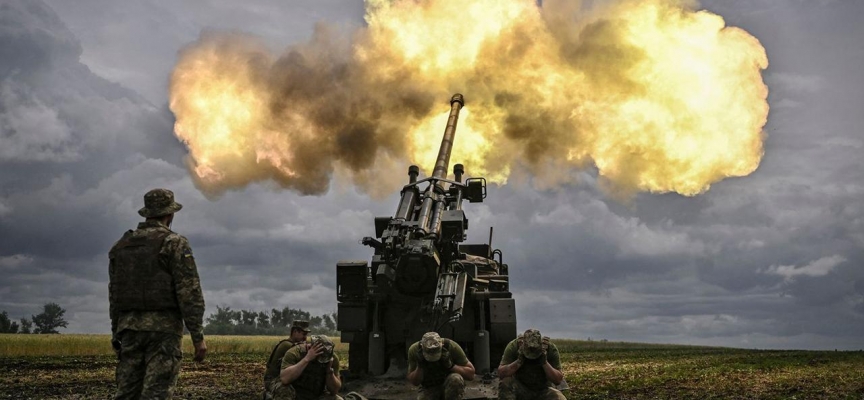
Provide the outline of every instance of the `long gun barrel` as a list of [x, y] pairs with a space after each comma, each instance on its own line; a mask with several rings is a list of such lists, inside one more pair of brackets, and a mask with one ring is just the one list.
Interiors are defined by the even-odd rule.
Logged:
[[456, 128], [460, 111], [464, 104], [464, 97], [460, 94], [454, 94], [450, 101], [451, 105], [451, 109], [447, 124], [437, 158], [432, 177], [438, 179], [446, 178], [450, 157], [455, 135]]
[[446, 179], [449, 161], [455, 136], [455, 132], [458, 120], [460, 110], [464, 105], [464, 97], [460, 94], [454, 94], [450, 101], [451, 105], [451, 109], [446, 127], [433, 172], [432, 177], [433, 182], [426, 190], [418, 218], [418, 230], [426, 234], [437, 234], [438, 230], [438, 221], [443, 207], [442, 203], [435, 201], [438, 196], [437, 191], [441, 191], [441, 188], [435, 180]]

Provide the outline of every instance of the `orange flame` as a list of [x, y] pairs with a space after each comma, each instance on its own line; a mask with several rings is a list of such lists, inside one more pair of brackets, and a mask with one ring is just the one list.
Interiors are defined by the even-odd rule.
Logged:
[[[585, 11], [564, 0], [546, 1], [541, 9], [533, 0], [394, 0], [367, 0], [367, 26], [346, 39], [321, 26], [309, 43], [295, 46], [275, 60], [256, 39], [236, 34], [207, 34], [184, 50], [172, 76], [171, 107], [177, 118], [175, 132], [190, 148], [190, 167], [201, 190], [212, 194], [267, 178], [308, 195], [326, 191], [334, 171], [346, 169], [360, 186], [367, 184], [371, 173], [397, 162], [412, 162], [429, 169], [433, 165], [447, 116], [447, 98], [457, 91], [466, 97], [451, 161], [464, 163], [470, 174], [504, 184], [514, 168], [529, 168], [541, 180], [556, 181], [569, 170], [594, 164], [609, 189], [624, 193], [643, 191], [698, 195], [723, 178], [748, 175], [759, 166], [768, 107], [761, 70], [767, 67], [767, 57], [759, 41], [741, 29], [726, 26], [721, 17], [672, 0], [625, 0], [608, 7]], [[393, 190], [401, 179], [377, 189]]]

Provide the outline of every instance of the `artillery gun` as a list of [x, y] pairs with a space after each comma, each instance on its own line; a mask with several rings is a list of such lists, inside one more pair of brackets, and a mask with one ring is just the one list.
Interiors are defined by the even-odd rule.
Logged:
[[346, 389], [356, 391], [371, 399], [402, 399], [415, 397], [405, 391], [412, 390], [406, 381], [408, 347], [426, 332], [433, 331], [460, 344], [475, 367], [478, 376], [466, 385], [465, 399], [497, 398], [497, 380], [492, 373], [499, 363], [506, 344], [516, 337], [515, 302], [509, 289], [509, 274], [501, 251], [491, 247], [492, 229], [487, 244], [461, 244], [467, 238], [468, 220], [462, 208], [463, 201], [482, 202], [487, 195], [485, 178], [463, 179], [464, 167], [460, 164], [453, 165], [453, 181], [446, 178], [459, 113], [464, 104], [463, 95], [455, 94], [450, 101], [451, 110], [432, 175], [418, 181], [419, 168], [413, 165], [408, 168], [409, 183], [402, 188], [400, 201], [394, 216], [374, 218], [375, 236], [363, 238], [361, 243], [375, 249], [371, 262], [341, 262], [337, 264], [338, 329], [343, 343], [349, 343], [349, 350]]

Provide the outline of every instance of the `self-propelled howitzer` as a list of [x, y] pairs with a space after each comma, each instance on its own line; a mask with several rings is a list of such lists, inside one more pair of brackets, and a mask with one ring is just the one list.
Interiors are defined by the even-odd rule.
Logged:
[[[432, 176], [418, 181], [419, 167], [412, 165], [408, 169], [409, 183], [402, 188], [400, 201], [394, 216], [374, 218], [376, 238], [364, 237], [362, 243], [375, 249], [371, 262], [340, 262], [337, 266], [338, 329], [343, 343], [349, 343], [350, 376], [388, 376], [405, 380], [407, 349], [426, 332], [434, 331], [461, 344], [480, 377], [497, 368], [505, 345], [516, 336], [515, 302], [509, 289], [508, 265], [503, 264], [501, 251], [491, 247], [492, 228], [488, 244], [461, 244], [467, 237], [468, 220], [462, 208], [463, 201], [482, 202], [486, 195], [486, 182], [484, 178], [463, 179], [464, 169], [461, 164], [454, 165], [452, 181], [446, 176], [460, 110], [465, 105], [462, 95], [456, 94], [450, 99], [451, 110]], [[485, 388], [472, 396], [470, 384], [465, 398], [491, 397]], [[371, 398], [400, 398], [383, 395], [365, 394]]]

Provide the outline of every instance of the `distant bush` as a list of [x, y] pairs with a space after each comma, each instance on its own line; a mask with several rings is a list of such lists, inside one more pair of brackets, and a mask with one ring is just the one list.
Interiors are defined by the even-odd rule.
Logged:
[[[8, 314], [5, 310], [0, 313], [0, 333], [22, 333], [20, 334], [41, 333], [37, 331], [33, 332], [33, 322], [23, 317], [17, 322], [13, 321], [9, 318]], [[61, 327], [66, 327], [66, 321], [62, 319], [62, 315], [65, 311], [54, 303], [49, 303], [44, 306], [47, 311], [49, 306], [52, 306], [51, 310], [56, 310], [52, 307], [55, 306], [60, 310], [59, 319], [55, 318], [51, 320], [53, 324], [62, 323], [62, 325], [55, 325], [54, 328]], [[44, 312], [38, 316], [43, 316]], [[49, 333], [59, 333], [55, 331]]]
[[19, 329], [18, 323], [10, 320], [7, 312], [3, 310], [0, 314], [0, 333], [17, 333]]
[[66, 311], [62, 307], [55, 303], [48, 303], [43, 306], [43, 312], [32, 317], [33, 324], [37, 326], [33, 333], [46, 334], [58, 334], [57, 328], [66, 328], [68, 324], [63, 317]]

